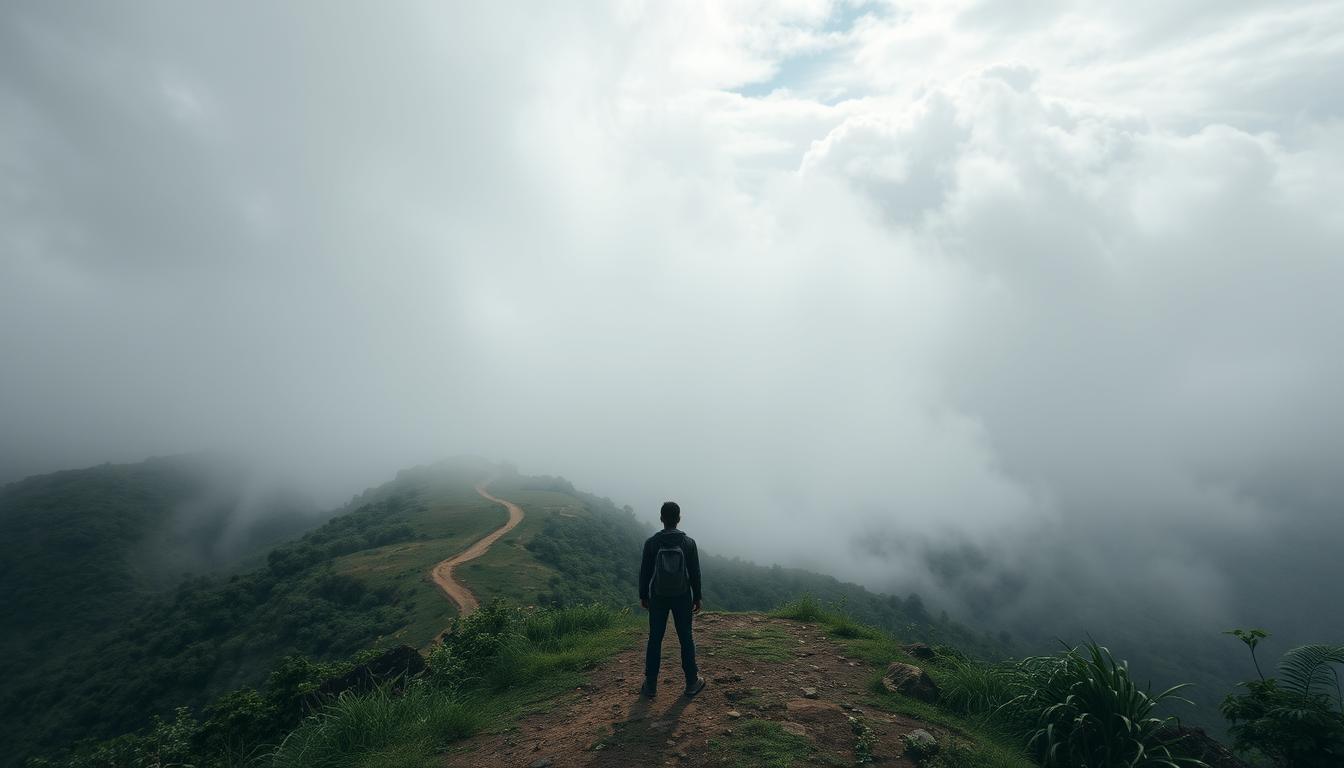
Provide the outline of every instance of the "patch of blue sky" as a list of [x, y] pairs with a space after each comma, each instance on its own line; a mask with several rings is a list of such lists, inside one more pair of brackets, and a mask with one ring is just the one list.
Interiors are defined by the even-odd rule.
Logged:
[[[735, 91], [746, 98], [763, 98], [778, 90], [797, 91], [803, 88], [807, 82], [838, 58], [834, 51], [828, 49], [787, 57], [779, 61], [771, 78], [742, 85]], [[859, 20], [868, 15], [885, 16], [892, 10], [883, 3], [869, 0], [854, 0], [837, 2], [817, 30], [826, 34], [843, 34], [849, 32]]]

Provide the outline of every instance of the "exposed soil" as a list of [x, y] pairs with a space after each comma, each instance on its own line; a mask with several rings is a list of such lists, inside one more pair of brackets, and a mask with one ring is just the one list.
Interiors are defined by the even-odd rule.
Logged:
[[695, 698], [684, 698], [677, 639], [670, 630], [664, 643], [662, 674], [657, 695], [651, 702], [638, 696], [643, 667], [644, 645], [619, 654], [586, 674], [588, 682], [545, 712], [529, 715], [509, 730], [479, 735], [454, 746], [444, 765], [477, 768], [546, 766], [553, 767], [712, 766], [752, 764], [731, 749], [735, 733], [740, 737], [743, 724], [752, 719], [777, 721], [789, 732], [805, 737], [815, 749], [804, 764], [855, 766], [857, 734], [851, 716], [871, 730], [873, 765], [914, 766], [903, 756], [902, 736], [920, 727], [943, 739], [944, 730], [906, 717], [870, 709], [863, 704], [875, 670], [871, 665], [844, 656], [844, 649], [816, 625], [755, 615], [703, 613], [696, 618], [695, 632], [699, 667], [708, 684]]
[[515, 527], [523, 520], [524, 513], [518, 505], [493, 496], [485, 490], [484, 484], [475, 486], [477, 493], [484, 498], [502, 505], [509, 511], [509, 517], [506, 523], [459, 553], [437, 564], [431, 571], [432, 580], [458, 608], [460, 616], [465, 616], [479, 608], [479, 601], [466, 586], [453, 579], [452, 573], [455, 567], [484, 555], [496, 541]]

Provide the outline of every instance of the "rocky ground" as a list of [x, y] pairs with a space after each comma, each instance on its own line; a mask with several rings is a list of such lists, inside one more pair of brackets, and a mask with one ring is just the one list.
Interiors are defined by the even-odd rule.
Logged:
[[697, 618], [696, 637], [701, 673], [709, 683], [697, 697], [685, 699], [676, 636], [670, 630], [663, 651], [664, 667], [658, 695], [651, 702], [638, 696], [643, 664], [643, 646], [622, 653], [587, 674], [588, 684], [548, 711], [528, 716], [508, 730], [483, 734], [454, 746], [444, 765], [474, 768], [568, 768], [576, 766], [736, 766], [769, 765], [772, 754], [804, 764], [852, 766], [870, 754], [874, 765], [912, 766], [903, 737], [921, 729], [941, 740], [944, 735], [939, 727], [867, 707], [869, 686], [877, 670], [869, 664], [846, 657], [844, 648], [826, 635], [820, 626], [763, 616], [707, 613]]

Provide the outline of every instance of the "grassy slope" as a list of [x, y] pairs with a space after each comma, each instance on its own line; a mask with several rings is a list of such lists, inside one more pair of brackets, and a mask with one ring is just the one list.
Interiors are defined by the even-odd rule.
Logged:
[[484, 556], [463, 566], [460, 571], [462, 581], [479, 596], [506, 598], [524, 605], [537, 603], [538, 594], [546, 589], [552, 578], [557, 576], [556, 569], [538, 559], [527, 547], [543, 534], [547, 520], [591, 519], [592, 514], [582, 501], [571, 495], [557, 491], [510, 488], [504, 498], [519, 505], [526, 515], [522, 523], [502, 538]]
[[431, 581], [428, 575], [433, 566], [452, 554], [465, 548], [506, 521], [508, 515], [501, 506], [480, 498], [472, 490], [469, 497], [462, 493], [446, 493], [428, 498], [426, 507], [408, 516], [408, 521], [422, 538], [361, 551], [340, 557], [332, 562], [332, 571], [358, 579], [370, 588], [389, 587], [396, 590], [408, 612], [403, 625], [391, 633], [374, 640], [376, 646], [405, 644], [422, 647], [444, 628], [456, 613], [456, 608]]

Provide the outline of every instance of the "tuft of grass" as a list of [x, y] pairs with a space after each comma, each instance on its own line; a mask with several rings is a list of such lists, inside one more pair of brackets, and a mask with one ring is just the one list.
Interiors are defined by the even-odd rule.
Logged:
[[826, 621], [829, 615], [820, 601], [809, 594], [804, 594], [798, 598], [785, 603], [769, 614], [779, 618], [790, 619], [803, 622], [818, 623]]
[[764, 626], [726, 632], [722, 644], [717, 647], [716, 654], [731, 657], [759, 659], [764, 661], [783, 662], [792, 659], [797, 648], [796, 642], [789, 634], [777, 627]]

